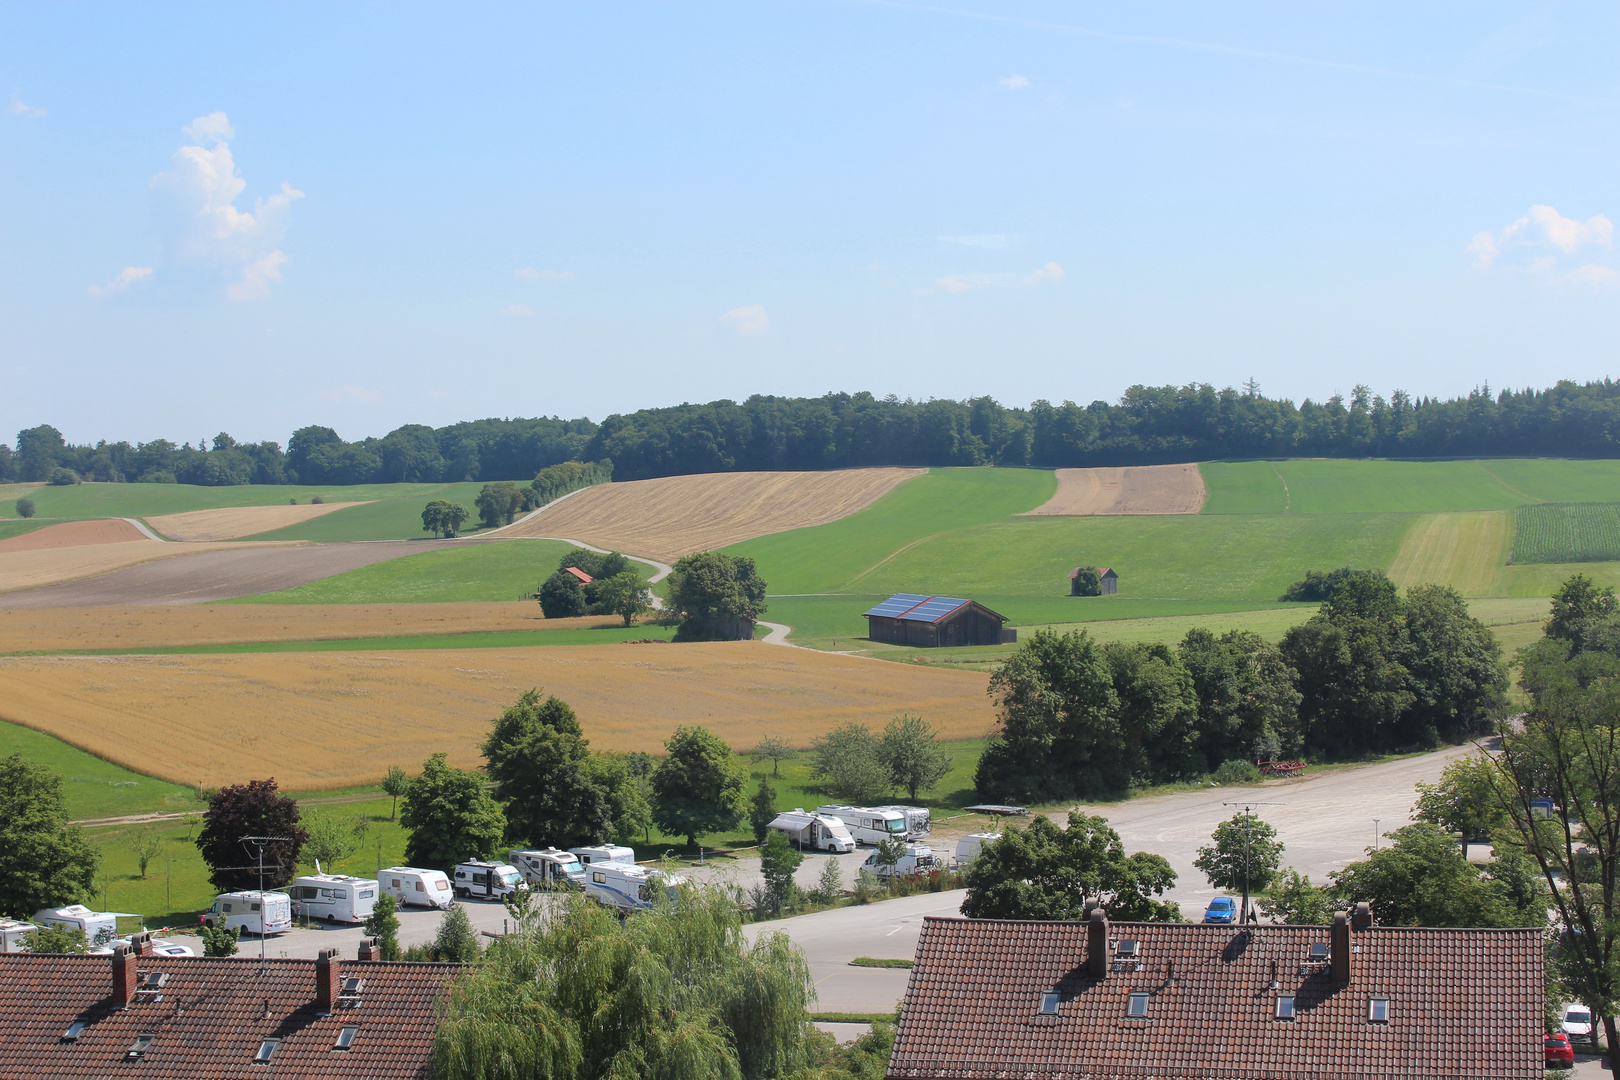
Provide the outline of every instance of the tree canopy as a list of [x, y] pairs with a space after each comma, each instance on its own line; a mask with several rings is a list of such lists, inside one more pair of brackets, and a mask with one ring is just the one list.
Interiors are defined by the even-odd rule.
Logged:
[[481, 748], [496, 797], [505, 805], [506, 839], [517, 844], [547, 844], [563, 848], [604, 843], [614, 835], [615, 827], [607, 792], [598, 784], [589, 762], [589, 744], [571, 707], [554, 695], [542, 699], [538, 690], [530, 689], [496, 719]]
[[422, 773], [408, 782], [400, 812], [400, 823], [408, 833], [405, 854], [408, 865], [448, 870], [464, 859], [485, 858], [495, 852], [506, 831], [505, 815], [489, 791], [484, 776], [447, 765], [447, 755], [442, 753], [431, 756], [424, 764]]
[[26, 920], [43, 908], [82, 902], [90, 898], [101, 855], [76, 826], [69, 825], [63, 778], [48, 767], [15, 754], [0, 760], [0, 915]]
[[1178, 921], [1180, 916], [1178, 905], [1156, 899], [1173, 886], [1177, 875], [1163, 857], [1143, 852], [1126, 855], [1119, 837], [1103, 818], [1070, 811], [1067, 827], [1062, 829], [1043, 816], [1036, 816], [1026, 828], [1008, 827], [994, 844], [986, 845], [968, 867], [965, 878], [967, 890], [961, 913], [971, 918], [1070, 920], [1083, 918], [1087, 902], [1102, 902], [1111, 917], [1125, 921]]
[[697, 840], [705, 834], [733, 829], [744, 819], [746, 809], [745, 774], [731, 747], [706, 728], [680, 726], [665, 743], [666, 756], [652, 773], [653, 821], [667, 834], [686, 837], [688, 846], [696, 846]]
[[259, 844], [243, 840], [246, 836], [280, 837], [263, 845], [263, 887], [280, 888], [297, 875], [303, 848], [309, 837], [295, 799], [281, 794], [273, 778], [224, 787], [210, 797], [196, 844], [210, 869], [210, 881], [218, 892], [259, 889]]
[[677, 560], [668, 578], [669, 594], [667, 608], [681, 620], [677, 640], [733, 639], [751, 636], [753, 623], [768, 609], [765, 600], [766, 584], [759, 576], [753, 559], [714, 552], [700, 552]]

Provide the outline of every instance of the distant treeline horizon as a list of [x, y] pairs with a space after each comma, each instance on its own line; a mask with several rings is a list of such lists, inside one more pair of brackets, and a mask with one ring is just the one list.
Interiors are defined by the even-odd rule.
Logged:
[[708, 472], [771, 470], [810, 471], [873, 466], [976, 466], [1093, 467], [1272, 457], [1486, 457], [1495, 456], [1620, 457], [1620, 381], [1606, 380], [1493, 393], [1487, 384], [1455, 399], [1417, 398], [1397, 389], [1387, 400], [1364, 385], [1321, 402], [1267, 398], [1252, 381], [1237, 389], [1198, 384], [1159, 387], [1133, 386], [1115, 403], [1034, 402], [1026, 408], [1005, 407], [988, 396], [963, 400], [878, 398], [869, 393], [831, 393], [817, 398], [755, 397], [617, 413], [600, 422], [549, 417], [470, 420], [438, 428], [410, 424], [382, 436], [348, 442], [327, 426], [301, 427], [286, 442], [239, 443], [224, 432], [195, 446], [162, 440], [71, 445], [49, 424], [18, 432], [15, 448], [0, 443], [0, 482], [37, 481], [165, 482], [206, 485], [267, 484], [346, 485], [371, 483], [529, 480], [545, 467], [568, 461], [611, 462], [616, 481]]

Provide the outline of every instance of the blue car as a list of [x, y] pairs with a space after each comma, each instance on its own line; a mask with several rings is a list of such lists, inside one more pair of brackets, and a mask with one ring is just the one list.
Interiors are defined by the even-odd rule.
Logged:
[[1204, 914], [1203, 922], [1207, 924], [1227, 924], [1234, 923], [1237, 918], [1237, 902], [1231, 897], [1218, 897], [1210, 902]]

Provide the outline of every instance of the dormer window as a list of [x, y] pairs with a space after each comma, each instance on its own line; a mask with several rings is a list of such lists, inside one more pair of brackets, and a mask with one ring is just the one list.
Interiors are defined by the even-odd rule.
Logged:
[[1370, 1002], [1369, 1009], [1369, 1022], [1376, 1023], [1387, 1023], [1389, 1019], [1389, 999], [1372, 998]]
[[1039, 1011], [1041, 1015], [1057, 1015], [1062, 995], [1058, 992], [1046, 992], [1042, 994]]
[[1147, 1013], [1149, 995], [1145, 993], [1131, 993], [1128, 999], [1127, 1016], [1135, 1018], [1145, 1017]]

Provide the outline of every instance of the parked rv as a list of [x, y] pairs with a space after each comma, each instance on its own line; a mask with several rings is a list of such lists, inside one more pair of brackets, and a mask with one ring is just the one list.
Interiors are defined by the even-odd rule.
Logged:
[[651, 908], [657, 902], [660, 888], [670, 899], [675, 896], [676, 888], [686, 882], [683, 877], [667, 874], [660, 869], [611, 862], [593, 864], [587, 868], [586, 896], [604, 905], [626, 913]]
[[904, 813], [893, 810], [827, 804], [818, 807], [814, 813], [838, 817], [845, 825], [858, 843], [875, 845], [887, 839], [907, 839], [907, 822]]
[[871, 808], [875, 810], [895, 811], [905, 815], [907, 839], [915, 840], [927, 837], [931, 831], [931, 814], [927, 808], [904, 805], [886, 805]]
[[294, 914], [302, 918], [354, 924], [362, 923], [372, 914], [379, 891], [379, 881], [346, 875], [318, 873], [295, 878], [287, 890], [292, 900]]
[[116, 922], [119, 913], [105, 912], [95, 912], [83, 905], [71, 905], [62, 907], [41, 910], [32, 919], [42, 927], [50, 925], [83, 931], [87, 942], [93, 947], [104, 944], [116, 936]]
[[570, 853], [576, 855], [582, 863], [587, 865], [606, 862], [628, 865], [635, 865], [635, 854], [632, 848], [620, 846], [606, 845], [595, 847], [577, 847], [569, 849]]
[[914, 876], [926, 874], [941, 868], [938, 860], [928, 846], [909, 842], [905, 847], [905, 853], [891, 866], [879, 863], [880, 852], [873, 852], [863, 864], [862, 869], [868, 870], [884, 879], [896, 876]]
[[280, 934], [292, 929], [292, 910], [291, 897], [284, 891], [240, 891], [219, 894], [210, 909], [201, 916], [201, 924], [212, 927], [239, 928], [246, 932], [258, 935]]
[[503, 899], [525, 885], [522, 875], [511, 864], [488, 861], [470, 861], [458, 865], [454, 870], [453, 886], [456, 897], [474, 899]]
[[964, 867], [975, 859], [983, 850], [986, 846], [994, 841], [1000, 836], [996, 833], [983, 833], [981, 834], [969, 834], [958, 839], [955, 849], [953, 865], [957, 867]]
[[28, 952], [26, 936], [40, 929], [37, 925], [31, 922], [0, 918], [0, 954]]
[[514, 849], [509, 852], [509, 861], [533, 887], [546, 889], [570, 888], [584, 889], [585, 865], [575, 853], [549, 847], [544, 849]]
[[414, 906], [441, 909], [447, 909], [453, 901], [453, 895], [448, 875], [438, 870], [396, 866], [379, 871], [378, 885], [382, 894], [393, 896], [400, 906]]
[[[165, 939], [151, 938], [150, 945], [154, 956], [176, 956], [187, 957], [197, 955], [192, 947]], [[113, 939], [101, 947], [91, 950], [91, 954], [110, 955], [115, 951], [115, 947], [121, 945], [129, 946], [133, 944], [130, 935]]]
[[768, 828], [783, 832], [795, 847], [843, 853], [855, 850], [855, 842], [849, 830], [838, 817], [805, 811], [800, 807], [790, 812], [783, 812], [769, 823]]

